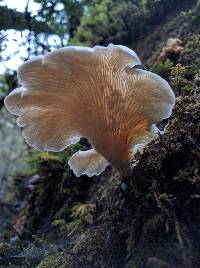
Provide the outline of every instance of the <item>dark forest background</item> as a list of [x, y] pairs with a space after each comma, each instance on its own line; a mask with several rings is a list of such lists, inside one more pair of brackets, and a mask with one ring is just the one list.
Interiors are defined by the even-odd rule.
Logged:
[[[87, 46], [115, 44], [122, 44], [136, 51], [146, 68], [160, 75], [168, 81], [176, 94], [177, 100], [173, 114], [169, 121], [165, 134], [149, 144], [140, 158], [139, 163], [134, 169], [125, 192], [120, 189], [121, 179], [117, 171], [109, 168], [100, 176], [90, 178], [83, 176], [76, 178], [67, 165], [67, 160], [76, 150], [88, 147], [88, 142], [84, 139], [60, 153], [41, 153], [29, 147], [23, 140], [20, 129], [16, 128], [15, 119], [4, 109], [4, 97], [18, 85], [16, 71], [6, 68], [4, 74], [0, 75], [0, 267], [34, 267], [43, 268], [48, 267], [63, 268], [135, 268], [168, 267], [181, 268], [200, 267], [200, 93], [200, 1], [194, 0], [51, 0], [43, 1], [35, 0], [39, 5], [36, 13], [31, 11], [29, 0], [23, 13], [0, 5], [0, 61], [5, 62], [19, 53], [23, 61], [33, 56], [42, 54], [67, 45], [82, 45]], [[5, 53], [10, 41], [10, 33], [11, 29], [13, 34], [12, 41], [16, 44], [14, 52]], [[167, 43], [170, 37], [179, 40], [174, 48]]]

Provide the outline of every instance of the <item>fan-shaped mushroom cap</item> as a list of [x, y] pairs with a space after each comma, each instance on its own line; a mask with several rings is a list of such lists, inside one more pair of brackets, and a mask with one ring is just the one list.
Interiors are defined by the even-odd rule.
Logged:
[[[61, 151], [69, 145], [78, 142], [81, 136], [88, 138], [97, 152], [93, 151], [86, 153], [77, 153], [69, 162], [76, 175], [87, 174], [88, 176], [97, 175], [104, 170], [108, 162], [119, 170], [127, 172], [132, 148], [138, 144], [146, 143], [156, 137], [155, 131], [152, 131], [152, 125], [170, 116], [175, 102], [174, 94], [167, 82], [157, 75], [147, 71], [133, 68], [132, 67], [142, 64], [135, 52], [123, 46], [110, 45], [107, 47], [97, 46], [93, 48], [81, 47], [68, 47], [57, 50], [46, 55], [33, 58], [19, 67], [18, 72], [18, 78], [23, 87], [14, 90], [5, 99], [5, 106], [12, 113], [18, 116], [17, 123], [23, 130], [23, 134], [28, 144], [40, 150]], [[83, 160], [84, 156], [88, 159]]]

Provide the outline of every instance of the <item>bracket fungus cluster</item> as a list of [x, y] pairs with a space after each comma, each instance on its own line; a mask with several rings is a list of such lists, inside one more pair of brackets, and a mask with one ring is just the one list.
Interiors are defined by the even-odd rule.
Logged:
[[131, 169], [129, 164], [137, 149], [157, 137], [158, 131], [155, 124], [170, 116], [175, 102], [175, 96], [168, 83], [159, 76], [148, 71], [136, 67], [142, 64], [135, 52], [124, 46], [111, 44], [107, 47], [97, 46], [93, 48], [73, 46], [59, 49], [44, 56], [39, 56], [27, 61], [18, 68], [18, 79], [22, 86], [12, 91], [5, 99], [5, 106], [10, 112], [18, 117], [17, 124], [23, 128], [23, 135], [28, 144], [39, 150], [54, 151], [61, 151], [71, 144], [77, 143], [81, 137], [87, 138], [91, 143], [93, 149], [86, 151], [79, 151], [73, 155], [69, 161], [69, 165], [77, 177], [83, 174], [90, 176], [99, 175], [110, 164], [124, 174], [130, 174]]

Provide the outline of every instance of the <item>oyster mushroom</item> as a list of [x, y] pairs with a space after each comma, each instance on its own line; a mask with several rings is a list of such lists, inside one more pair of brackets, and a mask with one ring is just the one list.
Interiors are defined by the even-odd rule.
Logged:
[[87, 138], [91, 143], [93, 149], [86, 151], [80, 151], [74, 154], [69, 161], [69, 165], [77, 177], [84, 174], [90, 176], [99, 175], [110, 164], [124, 174], [130, 174], [131, 170], [129, 163], [133, 159], [137, 147], [146, 144], [157, 137], [156, 123], [170, 116], [175, 102], [175, 96], [168, 83], [159, 76], [148, 71], [136, 68], [141, 63], [136, 53], [125, 46], [111, 44], [107, 47], [97, 46], [93, 48], [73, 46], [59, 49], [44, 56], [35, 57], [21, 65], [18, 70], [18, 79], [22, 86], [12, 91], [5, 99], [5, 107], [13, 114], [18, 116], [17, 123], [23, 130], [23, 135], [28, 144], [39, 150], [50, 151], [61, 151], [71, 144], [77, 143], [81, 137]]

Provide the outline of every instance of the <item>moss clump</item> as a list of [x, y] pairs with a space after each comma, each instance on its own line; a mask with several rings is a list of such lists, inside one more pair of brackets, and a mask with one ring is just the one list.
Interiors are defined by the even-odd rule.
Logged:
[[4, 255], [9, 253], [12, 249], [11, 245], [5, 242], [1, 242], [3, 243], [0, 243], [0, 255]]
[[70, 235], [72, 234], [84, 223], [92, 225], [93, 223], [93, 214], [96, 207], [96, 205], [94, 204], [85, 204], [77, 203], [70, 209], [69, 216], [70, 214], [70, 218], [67, 223], [65, 220], [61, 219], [57, 219], [52, 222], [52, 225], [57, 226], [59, 227], [61, 231], [67, 232], [69, 236]]
[[179, 63], [175, 66], [171, 68], [171, 70], [170, 81], [173, 87], [173, 88], [177, 94], [181, 95], [185, 95], [189, 93], [194, 89], [197, 88], [197, 84], [187, 79], [187, 68]]
[[64, 268], [65, 266], [65, 259], [63, 253], [57, 252], [51, 255], [46, 256], [42, 261], [37, 267], [38, 268]]
[[173, 60], [172, 62], [170, 59], [167, 59], [163, 62], [158, 62], [154, 64], [151, 70], [151, 71], [156, 73], [160, 75], [165, 78], [167, 78], [169, 76], [171, 68], [174, 66]]
[[[194, 34], [190, 35], [186, 42], [185, 47], [185, 48], [179, 59], [179, 61], [183, 66], [187, 66], [187, 69], [185, 75], [188, 80], [193, 81], [194, 79], [195, 73], [196, 75], [199, 71], [200, 67], [200, 45], [199, 47], [200, 39], [200, 34], [198, 33], [196, 34]], [[199, 6], [199, 15], [200, 13], [200, 4]], [[200, 18], [199, 16], [199, 20], [200, 22]]]

